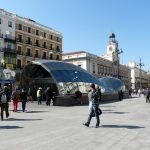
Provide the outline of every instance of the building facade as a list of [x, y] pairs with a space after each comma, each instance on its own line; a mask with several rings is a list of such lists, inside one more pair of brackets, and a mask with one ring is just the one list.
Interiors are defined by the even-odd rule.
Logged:
[[15, 14], [13, 14], [2, 9], [0, 9], [0, 61], [1, 71], [2, 73], [3, 69], [8, 69], [15, 70], [16, 76], [16, 80], [18, 81], [20, 77], [20, 73], [23, 67], [30, 62], [34, 60], [44, 59], [57, 60], [62, 60], [62, 40], [63, 38], [61, 33], [51, 28], [38, 23], [33, 20], [19, 16]]
[[[108, 60], [90, 53], [83, 51], [79, 51], [77, 52], [67, 53], [63, 54], [62, 59], [67, 62], [79, 66], [84, 69], [88, 71], [91, 74], [98, 78], [105, 76], [111, 76], [116, 77], [118, 69], [116, 65], [113, 65], [112, 61]], [[124, 81], [125, 85], [127, 89], [130, 87], [130, 71], [129, 67], [122, 65], [120, 65], [119, 70], [119, 78]]]
[[25, 18], [18, 16], [16, 16], [16, 28], [15, 32], [16, 40], [16, 45], [17, 55], [16, 66], [17, 68], [21, 68], [30, 62], [34, 60], [45, 59], [57, 60], [61, 60], [62, 58], [62, 34], [50, 28], [40, 24], [30, 19]]
[[140, 83], [141, 81], [141, 85], [144, 90], [146, 88], [149, 87], [149, 73], [145, 71], [142, 69], [140, 71], [140, 69], [137, 64], [136, 62], [129, 62], [128, 65], [130, 67], [131, 71], [131, 85], [132, 89], [139, 89], [140, 87]]
[[16, 48], [15, 50], [16, 46], [15, 33], [15, 19], [16, 15], [13, 14], [5, 11], [2, 9], [0, 9], [0, 60], [1, 66], [4, 66], [2, 67], [13, 69], [15, 65], [16, 57]]

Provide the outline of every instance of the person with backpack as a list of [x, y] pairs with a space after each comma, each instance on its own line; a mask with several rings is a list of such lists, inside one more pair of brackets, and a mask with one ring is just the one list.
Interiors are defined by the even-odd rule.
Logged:
[[7, 119], [9, 117], [9, 113], [8, 108], [9, 107], [8, 100], [7, 96], [5, 91], [4, 91], [1, 93], [0, 100], [1, 114], [1, 120], [3, 120], [3, 113], [5, 109], [6, 117]]

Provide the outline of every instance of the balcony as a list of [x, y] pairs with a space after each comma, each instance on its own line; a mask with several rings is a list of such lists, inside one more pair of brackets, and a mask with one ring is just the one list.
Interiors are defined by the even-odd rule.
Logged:
[[43, 48], [47, 49], [47, 45], [42, 45]]
[[26, 51], [26, 56], [27, 56], [31, 57], [31, 53], [27, 52]]
[[3, 38], [3, 34], [0, 33], [0, 38]]
[[56, 48], [56, 52], [61, 52], [59, 48]]
[[4, 52], [4, 48], [0, 47], [0, 52]]
[[22, 43], [23, 43], [23, 39], [19, 38], [16, 38], [16, 41]]
[[31, 45], [32, 45], [32, 41], [28, 40], [27, 39], [26, 44]]
[[18, 55], [22, 55], [23, 53], [20, 51], [17, 52]]
[[34, 46], [40, 47], [40, 44], [38, 43], [34, 43]]
[[5, 42], [11, 42], [15, 43], [16, 41], [15, 37], [11, 35], [6, 34], [4, 38]]
[[14, 53], [15, 54], [16, 53], [16, 49], [6, 48], [4, 48], [4, 52], [7, 53]]
[[39, 58], [39, 55], [38, 54], [34, 54], [34, 57]]

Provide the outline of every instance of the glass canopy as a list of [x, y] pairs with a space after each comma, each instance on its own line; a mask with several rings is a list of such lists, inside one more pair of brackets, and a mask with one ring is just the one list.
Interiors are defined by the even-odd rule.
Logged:
[[26, 88], [27, 89], [30, 87], [36, 91], [39, 86], [44, 90], [49, 86], [53, 88], [57, 93], [58, 94], [74, 94], [77, 89], [78, 89], [83, 93], [87, 93], [89, 90], [91, 82], [92, 83], [97, 85], [101, 87], [101, 91], [104, 92], [114, 92], [120, 90], [121, 88], [122, 90], [124, 85], [122, 81], [118, 79], [110, 77], [105, 77], [98, 79], [97, 78], [93, 76], [85, 70], [81, 68], [80, 67], [66, 62], [53, 60], [41, 60], [37, 61], [33, 61], [30, 64], [26, 65], [22, 72], [21, 79], [21, 86]]
[[120, 90], [124, 90], [123, 91], [125, 90], [125, 86], [122, 80], [118, 79], [119, 78], [109, 77], [104, 77], [97, 79], [100, 81], [100, 85], [103, 87], [105, 92], [116, 92]]

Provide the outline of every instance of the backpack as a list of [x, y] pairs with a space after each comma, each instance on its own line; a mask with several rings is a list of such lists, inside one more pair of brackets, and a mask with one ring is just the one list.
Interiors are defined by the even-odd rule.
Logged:
[[5, 93], [2, 93], [1, 99], [1, 103], [6, 103], [7, 102], [7, 98]]

